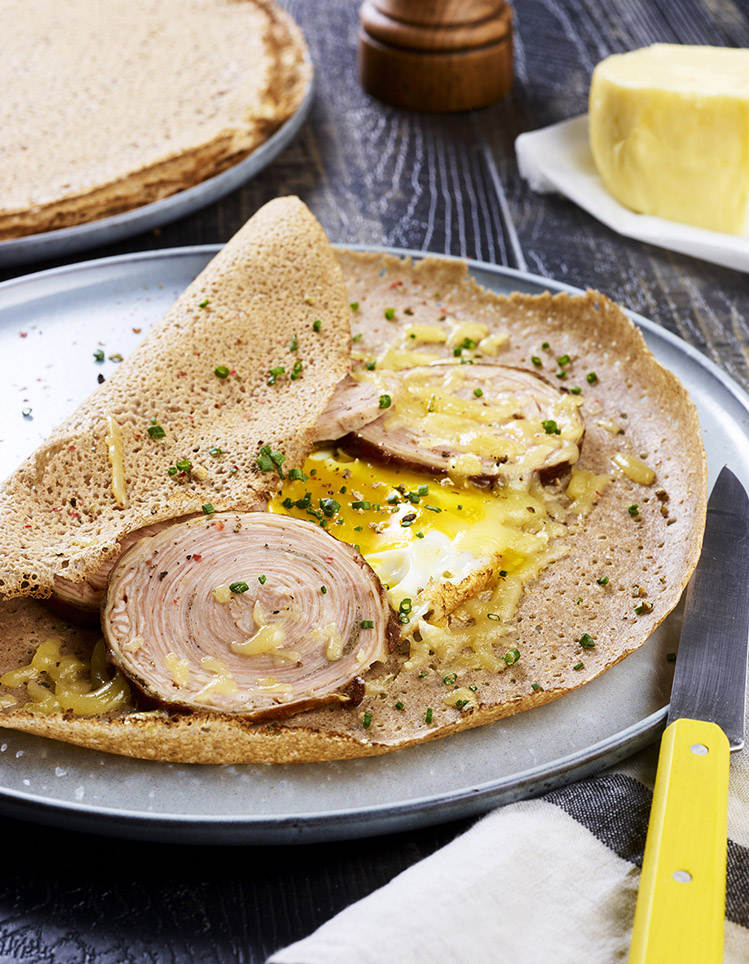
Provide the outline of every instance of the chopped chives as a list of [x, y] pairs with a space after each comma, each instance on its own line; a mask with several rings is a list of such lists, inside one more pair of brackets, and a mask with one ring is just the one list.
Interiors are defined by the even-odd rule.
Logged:
[[609, 582], [609, 577], [604, 575], [605, 576], [599, 577], [596, 581], [598, 585], [604, 586], [608, 584]]
[[474, 396], [478, 398], [482, 397], [484, 393], [482, 389], [477, 387], [473, 391]]
[[214, 513], [215, 509], [213, 505], [209, 503], [202, 505], [202, 510], [205, 515], [209, 515]]
[[518, 661], [520, 657], [520, 653], [517, 648], [513, 648], [506, 653], [504, 657], [504, 660], [507, 665], [511, 665]]
[[454, 684], [457, 680], [457, 674], [453, 672], [454, 673], [447, 674], [442, 680], [445, 685], [449, 685]]
[[147, 429], [149, 436], [153, 439], [159, 439], [164, 438], [166, 434], [164, 428], [158, 425], [152, 425]]
[[248, 591], [249, 587], [247, 583], [243, 581], [238, 581], [230, 584], [229, 587], [230, 591], [235, 594], [241, 594]]
[[379, 409], [385, 409], [391, 406], [392, 400], [390, 395], [386, 394], [379, 395]]
[[371, 725], [372, 719], [372, 713], [369, 711], [365, 711], [363, 715], [362, 721], [363, 727], [367, 728]]
[[374, 628], [374, 620], [361, 620], [361, 628], [365, 629], [369, 629]]
[[586, 379], [589, 384], [594, 384], [599, 380], [595, 372], [590, 372], [586, 375]]
[[210, 303], [210, 299], [209, 298], [205, 298], [200, 302], [198, 303], [198, 307], [203, 308], [204, 308]]
[[313, 321], [313, 330], [316, 332], [320, 332], [322, 323], [321, 320], [317, 319]]
[[584, 665], [582, 662], [579, 662], [573, 666], [573, 670], [578, 671], [582, 669], [583, 669]]
[[580, 637], [579, 642], [580, 646], [584, 648], [591, 648], [595, 647], [595, 643], [592, 637], [587, 633], [585, 633]]
[[93, 356], [97, 362], [103, 362], [105, 358], [105, 354], [103, 350], [97, 349], [93, 354]]
[[258, 578], [258, 582], [262, 585], [266, 584], [265, 583], [267, 578], [265, 574], [261, 574]]
[[224, 365], [218, 365], [214, 370], [214, 375], [220, 379], [224, 379], [228, 378], [229, 374], [229, 368]]
[[384, 317], [388, 320], [393, 320], [395, 316], [395, 309], [391, 307], [384, 309]]
[[426, 709], [425, 720], [427, 724], [431, 724], [433, 720], [433, 709], [430, 707]]

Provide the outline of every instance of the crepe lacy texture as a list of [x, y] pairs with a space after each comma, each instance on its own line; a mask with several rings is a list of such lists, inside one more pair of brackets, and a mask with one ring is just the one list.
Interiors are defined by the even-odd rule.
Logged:
[[[596, 291], [582, 295], [499, 296], [478, 286], [461, 263], [431, 257], [414, 263], [387, 256], [343, 252], [339, 258], [347, 283], [354, 343], [352, 373], [401, 370], [436, 363], [500, 364], [535, 371], [571, 390], [578, 387], [586, 433], [580, 456], [572, 472], [544, 487], [565, 530], [560, 557], [527, 584], [515, 612], [502, 629], [514, 636], [519, 656], [500, 673], [473, 668], [455, 677], [433, 661], [408, 671], [406, 653], [399, 647], [364, 674], [365, 694], [358, 707], [329, 706], [303, 711], [288, 719], [255, 723], [228, 715], [197, 710], [176, 713], [164, 707], [105, 720], [34, 716], [12, 707], [0, 716], [0, 724], [130, 756], [189, 762], [295, 762], [364, 756], [387, 752], [497, 720], [559, 698], [590, 681], [640, 646], [675, 606], [698, 558], [705, 516], [706, 466], [695, 409], [682, 385], [652, 357], [640, 334], [621, 310]], [[0, 636], [4, 641], [3, 669], [26, 664], [35, 641], [50, 632], [53, 617], [23, 600], [0, 606]], [[655, 474], [637, 481], [613, 461], [628, 468], [642, 458]], [[470, 687], [471, 701], [455, 700], [456, 689]], [[27, 606], [24, 623], [6, 608]], [[474, 344], [458, 357], [452, 353], [467, 339]], [[576, 495], [572, 478], [587, 480]]]
[[0, 519], [5, 536], [0, 555], [0, 592], [4, 595], [49, 595], [59, 575], [73, 583], [85, 580], [118, 554], [123, 536], [147, 525], [213, 509], [249, 509], [275, 490], [285, 469], [304, 459], [314, 425], [334, 388], [348, 367], [349, 334], [348, 313], [340, 270], [319, 225], [297, 198], [272, 201], [243, 228], [176, 302], [159, 325], [101, 387], [4, 483]]
[[249, 719], [278, 718], [327, 702], [359, 703], [365, 687], [360, 678], [374, 663], [385, 659], [398, 635], [397, 623], [380, 582], [360, 554], [312, 523], [267, 513], [217, 515], [209, 521], [193, 520], [141, 540], [119, 560], [111, 576], [102, 625], [115, 663], [149, 695], [164, 703], [241, 715]]
[[[237, 163], [264, 141], [299, 107], [312, 79], [305, 42], [293, 20], [269, 0], [139, 0], [99, 4], [91, 0], [73, 0], [63, 8], [49, 0], [14, 0], [4, 12], [4, 37], [10, 53], [0, 66], [4, 136], [0, 151], [5, 186], [0, 213], [0, 238], [11, 238], [66, 227], [112, 215], [149, 203], [194, 185]], [[50, 165], [49, 130], [55, 131], [55, 165]], [[45, 23], [44, 38], [39, 37], [38, 23]]]

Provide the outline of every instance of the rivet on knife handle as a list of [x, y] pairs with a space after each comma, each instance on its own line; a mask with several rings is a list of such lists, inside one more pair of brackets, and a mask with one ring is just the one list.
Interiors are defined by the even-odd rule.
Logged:
[[721, 728], [713, 723], [679, 718], [667, 727], [662, 740], [628, 964], [721, 964], [723, 957], [726, 868], [729, 743]]

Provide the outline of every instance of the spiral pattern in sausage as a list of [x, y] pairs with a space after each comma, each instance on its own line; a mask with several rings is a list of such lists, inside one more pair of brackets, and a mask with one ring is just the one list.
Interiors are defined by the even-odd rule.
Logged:
[[144, 692], [164, 703], [239, 715], [254, 720], [288, 716], [327, 702], [356, 702], [363, 688], [360, 677], [374, 663], [386, 658], [399, 632], [381, 584], [360, 553], [310, 522], [266, 513], [226, 514], [183, 522], [139, 541], [121, 557], [112, 572], [102, 623], [112, 659]]

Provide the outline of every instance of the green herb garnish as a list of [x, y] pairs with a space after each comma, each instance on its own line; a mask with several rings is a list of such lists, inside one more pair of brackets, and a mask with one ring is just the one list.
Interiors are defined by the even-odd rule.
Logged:
[[235, 594], [241, 594], [248, 591], [249, 587], [247, 583], [243, 581], [238, 581], [230, 584], [229, 587], [230, 591]]

